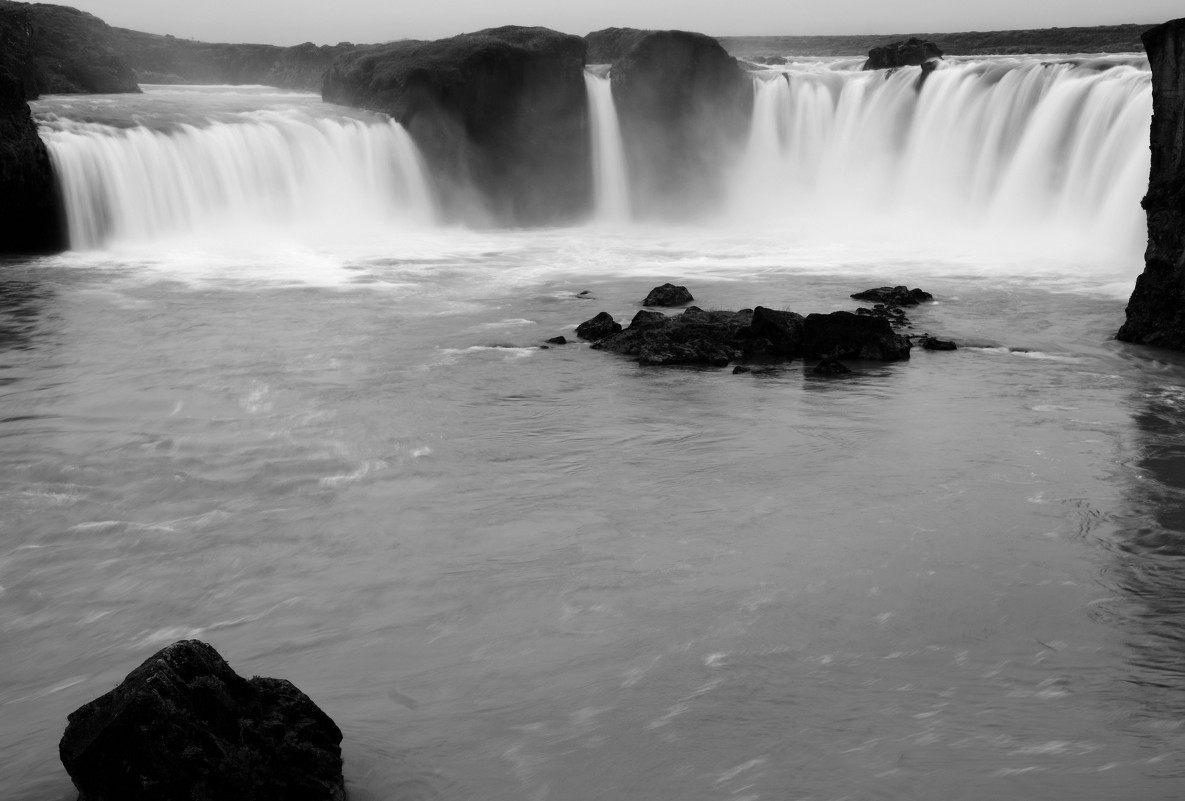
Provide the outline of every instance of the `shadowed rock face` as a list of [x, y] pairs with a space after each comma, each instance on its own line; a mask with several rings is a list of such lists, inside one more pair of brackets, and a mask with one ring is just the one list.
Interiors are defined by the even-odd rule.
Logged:
[[84, 801], [345, 801], [340, 749], [341, 731], [306, 695], [285, 680], [257, 677], [247, 680], [237, 675], [211, 646], [194, 639], [170, 644], [136, 668], [117, 688], [73, 712], [59, 746], [60, 758]]
[[[431, 42], [407, 41], [360, 49], [337, 60], [325, 76], [322, 94], [325, 101], [386, 112], [406, 126], [431, 166], [446, 209], [455, 216], [470, 217], [484, 207], [497, 223], [530, 225], [568, 221], [588, 211], [591, 187], [587, 106], [583, 74], [585, 42], [580, 38], [545, 29], [509, 26]], [[477, 197], [467, 196], [469, 186], [476, 190]]]
[[753, 86], [738, 64], [715, 40], [702, 34], [679, 31], [646, 32], [612, 65], [610, 76], [632, 178], [635, 210], [647, 217], [679, 217], [710, 208], [723, 197], [723, 178], [742, 148], [748, 130], [753, 100]]
[[48, 152], [38, 133], [25, 98], [25, 91], [21, 81], [0, 65], [0, 254], [30, 254], [55, 252], [64, 249], [66, 238], [63, 215]]
[[1118, 339], [1129, 342], [1185, 350], [1185, 19], [1178, 19], [1148, 30], [1142, 38], [1149, 57], [1152, 74], [1154, 114], [1151, 131], [1151, 167], [1148, 192], [1142, 203], [1148, 218], [1148, 243], [1145, 255], [1145, 270], [1138, 279], [1126, 311], [1126, 321], [1117, 334]]
[[636, 45], [645, 37], [656, 32], [652, 30], [613, 27], [591, 32], [584, 37], [587, 47], [587, 64], [611, 64], [615, 62]]

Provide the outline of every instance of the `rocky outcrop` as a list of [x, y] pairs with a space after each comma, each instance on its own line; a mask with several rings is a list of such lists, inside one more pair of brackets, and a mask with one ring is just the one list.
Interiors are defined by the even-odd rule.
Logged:
[[894, 69], [907, 66], [920, 66], [943, 57], [943, 53], [934, 42], [913, 37], [907, 40], [873, 48], [868, 51], [868, 57], [862, 70]]
[[1185, 350], [1185, 19], [1178, 19], [1148, 30], [1142, 38], [1150, 60], [1153, 90], [1153, 117], [1151, 131], [1151, 167], [1148, 192], [1142, 203], [1147, 215], [1148, 237], [1144, 270], [1137, 280], [1126, 311], [1126, 321], [1117, 334], [1121, 341]]
[[569, 221], [587, 212], [591, 196], [588, 114], [584, 80], [585, 43], [581, 38], [545, 29], [510, 26], [430, 42], [404, 41], [354, 51], [339, 58], [326, 74], [321, 94], [326, 101], [389, 113], [409, 130], [431, 167], [445, 208], [455, 216], [473, 216], [479, 209], [490, 213], [495, 223], [531, 225]]
[[247, 681], [236, 674], [210, 645], [190, 639], [168, 646], [137, 667], [117, 688], [73, 712], [59, 746], [60, 758], [84, 801], [345, 801], [340, 748], [341, 730], [303, 693], [286, 680], [255, 677]]
[[33, 254], [55, 252], [64, 249], [66, 242], [63, 213], [48, 152], [38, 133], [25, 98], [25, 88], [20, 80], [0, 66], [0, 254]]
[[747, 136], [753, 99], [752, 83], [735, 60], [712, 38], [702, 34], [679, 31], [643, 32], [629, 49], [612, 63], [610, 77], [631, 176], [635, 212], [644, 217], [676, 217], [711, 209], [724, 196], [723, 185], [725, 174], [738, 156]]
[[121, 53], [116, 42], [116, 30], [95, 16], [68, 7], [44, 4], [30, 4], [0, 0], [0, 66], [5, 67], [20, 81], [25, 98], [32, 99], [46, 93], [124, 93], [140, 91], [134, 72]]

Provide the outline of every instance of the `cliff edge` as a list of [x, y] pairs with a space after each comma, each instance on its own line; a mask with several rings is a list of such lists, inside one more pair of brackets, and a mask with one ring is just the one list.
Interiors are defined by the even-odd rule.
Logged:
[[1148, 192], [1142, 203], [1148, 219], [1148, 239], [1144, 271], [1138, 278], [1126, 311], [1127, 320], [1116, 335], [1119, 340], [1185, 351], [1185, 17], [1159, 25], [1145, 32], [1141, 37], [1150, 60], [1153, 86], [1153, 117], [1151, 131], [1151, 166]]

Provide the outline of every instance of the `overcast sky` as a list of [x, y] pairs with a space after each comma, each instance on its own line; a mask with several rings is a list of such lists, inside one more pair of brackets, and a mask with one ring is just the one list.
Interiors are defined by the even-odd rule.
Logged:
[[483, 28], [509, 24], [540, 25], [580, 35], [606, 27], [677, 28], [717, 35], [750, 35], [936, 32], [1082, 26], [1123, 23], [1154, 23], [1185, 16], [1183, 0], [934, 0], [645, 0], [435, 0], [336, 0], [326, 4], [281, 0], [63, 0], [67, 4], [91, 13], [116, 26], [207, 41], [268, 43], [290, 45], [310, 41], [321, 44], [341, 42], [370, 43], [406, 38], [434, 39]]

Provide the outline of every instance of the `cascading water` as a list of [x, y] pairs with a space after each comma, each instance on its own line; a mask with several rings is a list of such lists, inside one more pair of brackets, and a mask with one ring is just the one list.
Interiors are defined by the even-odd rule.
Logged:
[[623, 144], [621, 133], [608, 75], [599, 75], [593, 72], [585, 72], [585, 83], [589, 102], [592, 137], [594, 189], [594, 218], [600, 222], [618, 223], [628, 221], [630, 214], [629, 188]]
[[1148, 175], [1148, 130], [1151, 108], [1149, 71], [1137, 57], [1051, 64], [1032, 59], [950, 62], [931, 74], [918, 90], [919, 69], [903, 69], [894, 73], [839, 71], [817, 63], [785, 72], [767, 73], [755, 79], [755, 104], [749, 144], [733, 186], [732, 209], [742, 218], [849, 236], [880, 226], [921, 240], [950, 230], [957, 235], [1066, 243], [1102, 258], [1139, 256], [1144, 236], [1144, 219], [1139, 203]]
[[383, 225], [424, 224], [433, 219], [433, 204], [428, 179], [414, 144], [404, 129], [393, 121], [319, 117], [291, 108], [245, 112], [213, 121], [168, 123], [160, 126], [116, 127], [99, 122], [75, 121], [54, 115], [42, 120], [42, 130], [63, 185], [72, 248], [92, 249], [111, 241], [137, 241], [226, 227], [355, 225], [365, 221]]

